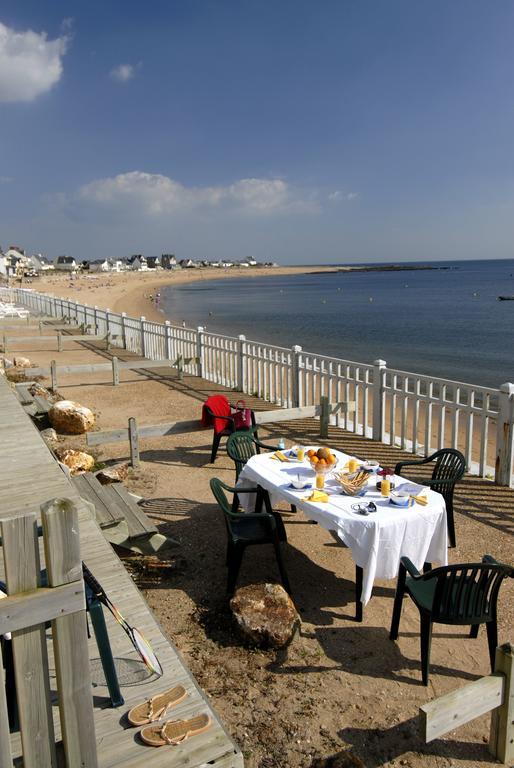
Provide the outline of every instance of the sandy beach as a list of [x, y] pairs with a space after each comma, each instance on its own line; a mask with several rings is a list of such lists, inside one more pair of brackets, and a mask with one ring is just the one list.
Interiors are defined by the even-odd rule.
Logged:
[[73, 279], [69, 273], [53, 273], [35, 280], [31, 285], [26, 285], [44, 293], [50, 293], [60, 297], [102, 308], [107, 308], [116, 312], [123, 312], [136, 317], [143, 316], [147, 319], [158, 322], [168, 319], [179, 322], [179, 318], [165, 318], [163, 313], [149, 297], [166, 286], [180, 285], [200, 281], [241, 278], [248, 279], [277, 276], [339, 271], [352, 268], [311, 266], [293, 267], [280, 267], [236, 268], [225, 269], [213, 268], [185, 269], [176, 271], [104, 273], [80, 273]]

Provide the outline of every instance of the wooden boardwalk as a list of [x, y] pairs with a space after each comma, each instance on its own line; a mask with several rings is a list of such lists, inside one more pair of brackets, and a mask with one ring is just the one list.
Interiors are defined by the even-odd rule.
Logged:
[[[150, 677], [121, 627], [105, 612], [113, 653], [116, 660], [125, 706], [115, 709], [111, 707], [100, 664], [98, 651], [94, 637], [88, 642], [93, 681], [95, 727], [99, 766], [106, 768], [148, 766], [148, 768], [183, 766], [197, 768], [212, 765], [216, 768], [239, 768], [244, 765], [242, 755], [225, 730], [172, 644], [165, 636], [140, 593], [71, 484], [60, 469], [4, 378], [0, 375], [0, 518], [39, 511], [40, 504], [56, 497], [71, 498], [79, 510], [81, 556], [113, 601], [132, 624], [141, 629], [151, 642], [165, 671], [163, 678]], [[175, 747], [150, 748], [144, 745], [137, 737], [138, 729], [128, 727], [124, 714], [134, 705], [177, 683], [183, 684], [188, 693], [187, 698], [171, 712], [173, 717], [186, 718], [198, 713], [209, 713], [213, 724], [207, 731]], [[13, 733], [12, 746], [14, 755], [21, 755], [19, 738]], [[60, 738], [58, 708], [54, 707], [56, 735]], [[50, 664], [54, 660], [49, 642]]]

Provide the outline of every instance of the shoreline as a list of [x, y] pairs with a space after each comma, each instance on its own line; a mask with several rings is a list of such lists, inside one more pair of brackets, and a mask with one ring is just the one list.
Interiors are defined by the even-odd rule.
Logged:
[[51, 293], [59, 297], [120, 313], [124, 312], [137, 317], [144, 316], [147, 320], [163, 323], [167, 318], [163, 311], [148, 297], [161, 288], [222, 279], [253, 279], [259, 277], [286, 276], [290, 275], [332, 273], [342, 271], [352, 271], [352, 267], [335, 268], [331, 267], [308, 266], [304, 267], [271, 267], [222, 270], [214, 268], [189, 269], [177, 271], [149, 272], [97, 273], [91, 275], [84, 273], [72, 279], [68, 273], [45, 275], [30, 286], [42, 293]]

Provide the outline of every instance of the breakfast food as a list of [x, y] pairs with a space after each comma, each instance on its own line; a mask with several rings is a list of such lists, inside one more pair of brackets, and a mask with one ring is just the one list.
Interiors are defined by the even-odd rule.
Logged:
[[344, 492], [349, 495], [359, 495], [365, 488], [369, 478], [368, 472], [361, 470], [354, 473], [347, 473], [339, 472], [334, 475], [335, 479], [340, 483]]
[[311, 467], [318, 473], [323, 472], [327, 472], [335, 466], [337, 462], [336, 456], [326, 447], [321, 447], [317, 449], [309, 449], [306, 454], [311, 464]]

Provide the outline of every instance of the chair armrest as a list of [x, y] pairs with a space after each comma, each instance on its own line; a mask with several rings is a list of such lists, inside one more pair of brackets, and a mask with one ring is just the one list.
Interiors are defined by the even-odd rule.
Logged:
[[279, 450], [278, 446], [274, 446], [267, 444], [255, 439], [255, 443], [261, 448], [263, 448], [269, 450], [275, 451]]
[[267, 512], [247, 512], [239, 513], [230, 512], [229, 515], [231, 520], [241, 520], [256, 519], [260, 521], [264, 520], [269, 523], [270, 527], [274, 532], [276, 529], [276, 523], [275, 519], [273, 515]]
[[401, 469], [406, 466], [417, 466], [429, 463], [431, 457], [427, 457], [423, 459], [413, 460], [408, 460], [397, 463], [395, 467], [395, 474], [401, 474]]
[[409, 558], [404, 556], [405, 557], [401, 557], [400, 562], [409, 574], [414, 578], [422, 578], [423, 574], [420, 573]]
[[500, 563], [492, 556], [487, 554], [483, 556], [482, 561], [484, 563], [486, 563], [492, 565], [497, 565]]

